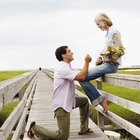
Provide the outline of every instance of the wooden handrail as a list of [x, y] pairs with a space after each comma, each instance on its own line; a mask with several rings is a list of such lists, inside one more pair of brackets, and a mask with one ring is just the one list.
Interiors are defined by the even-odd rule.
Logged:
[[140, 76], [138, 75], [123, 74], [106, 74], [104, 77], [100, 78], [97, 79], [97, 81], [105, 82], [108, 83], [119, 86], [127, 88], [136, 90], [140, 90]]
[[[12, 80], [5, 83], [1, 84], [0, 89], [0, 101], [1, 101], [3, 96], [1, 96], [1, 95], [5, 95], [8, 91], [9, 94], [15, 92], [19, 92], [25, 84], [26, 82], [31, 80], [31, 81], [28, 87], [25, 92], [24, 96], [23, 97], [16, 108], [14, 110], [5, 122], [0, 129], [0, 138], [3, 140], [7, 139], [7, 138], [11, 132], [16, 123], [18, 122], [16, 129], [13, 134], [12, 140], [14, 140], [18, 139], [21, 134], [27, 113], [31, 103], [34, 90], [36, 86], [35, 77], [37, 76], [36, 72], [32, 72], [24, 75], [20, 77], [20, 76]], [[101, 90], [102, 88], [102, 82], [104, 82], [128, 88], [133, 89], [139, 90], [140, 84], [140, 75], [112, 74], [108, 74], [103, 77], [98, 79], [97, 80], [97, 86], [100, 93], [106, 96], [106, 97], [109, 101], [125, 108], [138, 114], [140, 114], [140, 104], [124, 99]], [[140, 128], [126, 120], [121, 117], [110, 111], [109, 110], [108, 114], [104, 114], [102, 111], [102, 107], [99, 105], [94, 108], [98, 111], [98, 123], [99, 127], [103, 128], [104, 126], [104, 117], [106, 117], [119, 127], [124, 129], [136, 137], [140, 139]], [[54, 71], [45, 69], [41, 70], [53, 79]], [[4, 101], [2, 102], [6, 102], [5, 99], [7, 98], [9, 101], [7, 103], [12, 99], [15, 94], [14, 94], [9, 98], [9, 100], [7, 96], [4, 96]], [[79, 83], [75, 81], [76, 88], [79, 89], [80, 87]], [[80, 95], [78, 96], [84, 95], [78, 90], [76, 90], [76, 94]], [[20, 88], [17, 87], [19, 86]]]
[[[24, 95], [22, 99], [18, 104], [16, 108], [14, 110], [6, 120], [2, 126], [1, 126], [0, 130], [0, 134], [1, 140], [6, 140], [10, 134], [13, 128], [16, 124], [20, 118], [22, 113], [25, 111], [26, 105], [27, 103], [30, 104], [26, 101], [28, 101], [28, 98], [31, 93], [32, 95], [35, 87], [36, 82], [35, 84], [35, 77], [31, 82], [26, 90]], [[16, 137], [16, 139], [18, 135], [16, 135], [22, 133], [20, 132], [22, 128], [23, 124], [22, 125], [21, 124], [19, 128], [19, 125], [17, 128], [20, 133], [17, 133], [15, 136], [15, 133], [13, 138], [14, 138]], [[28, 105], [27, 108], [29, 107]], [[25, 120], [25, 117], [24, 118]]]
[[17, 93], [19, 93], [26, 84], [35, 76], [36, 72], [37, 71], [31, 71], [33, 72], [28, 72], [24, 74], [18, 76], [14, 78], [9, 79], [2, 82], [0, 82], [0, 109], [4, 107], [6, 104], [10, 103]]
[[[97, 79], [97, 87], [101, 87], [100, 88], [99, 92], [104, 95], [105, 95], [107, 99], [111, 102], [123, 107], [138, 114], [140, 114], [140, 104], [138, 103], [133, 102], [119, 97], [108, 93], [103, 91], [101, 91], [102, 87], [102, 82], [104, 82], [119, 86], [131, 89], [140, 90], [140, 77], [139, 75], [121, 74], [106, 74], [104, 77]], [[103, 120], [105, 118], [101, 117], [102, 116], [106, 117], [119, 127], [124, 129], [136, 137], [140, 139], [140, 128], [124, 119], [114, 113], [110, 111], [109, 110], [108, 114], [104, 114], [100, 105], [96, 106], [98, 107], [95, 107], [96, 109], [99, 113], [99, 118], [97, 118], [102, 120], [99, 120], [98, 121], [98, 125], [102, 127], [104, 121]], [[50, 76], [52, 79], [54, 71], [45, 69], [44, 72]], [[75, 82], [77, 89], [81, 88], [80, 87], [80, 84], [77, 82]]]

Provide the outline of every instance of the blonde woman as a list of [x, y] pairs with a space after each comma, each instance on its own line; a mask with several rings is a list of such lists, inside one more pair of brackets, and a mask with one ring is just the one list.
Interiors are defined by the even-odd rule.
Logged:
[[107, 113], [108, 109], [107, 101], [99, 92], [89, 81], [100, 77], [103, 76], [108, 73], [116, 73], [118, 69], [118, 67], [121, 63], [121, 56], [124, 55], [124, 48], [122, 44], [121, 39], [120, 32], [115, 28], [114, 27], [112, 22], [110, 18], [104, 13], [99, 13], [95, 18], [95, 22], [98, 27], [99, 28], [103, 31], [106, 31], [105, 42], [105, 50], [111, 44], [118, 50], [117, 53], [117, 59], [112, 59], [112, 58], [105, 55], [102, 57], [101, 56], [97, 59], [96, 64], [97, 66], [89, 70], [85, 80], [79, 82], [85, 92], [89, 98], [94, 107], [100, 103], [104, 110], [102, 111], [105, 113]]

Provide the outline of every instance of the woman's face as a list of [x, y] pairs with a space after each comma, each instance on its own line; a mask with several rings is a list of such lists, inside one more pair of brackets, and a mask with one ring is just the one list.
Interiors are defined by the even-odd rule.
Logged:
[[96, 21], [96, 25], [98, 26], [98, 29], [99, 27], [102, 31], [107, 30], [108, 27], [106, 22], [102, 20], [97, 22]]

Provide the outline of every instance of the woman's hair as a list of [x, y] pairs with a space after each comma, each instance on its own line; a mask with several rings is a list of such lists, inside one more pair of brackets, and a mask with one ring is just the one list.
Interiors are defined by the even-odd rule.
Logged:
[[58, 61], [63, 61], [63, 59], [62, 55], [65, 54], [66, 54], [66, 48], [67, 50], [68, 46], [62, 46], [58, 48], [57, 48], [55, 52], [55, 55]]
[[95, 21], [96, 23], [100, 21], [106, 21], [108, 26], [112, 26], [113, 24], [110, 18], [104, 13], [100, 13], [95, 17]]

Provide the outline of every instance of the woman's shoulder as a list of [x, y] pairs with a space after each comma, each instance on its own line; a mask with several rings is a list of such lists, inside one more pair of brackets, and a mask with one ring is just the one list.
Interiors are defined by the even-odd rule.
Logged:
[[113, 35], [113, 34], [117, 33], [116, 34], [120, 35], [120, 33], [118, 29], [113, 26], [110, 26], [109, 31], [109, 33]]
[[113, 26], [110, 26], [109, 29], [110, 32], [114, 32], [119, 30], [115, 27]]

